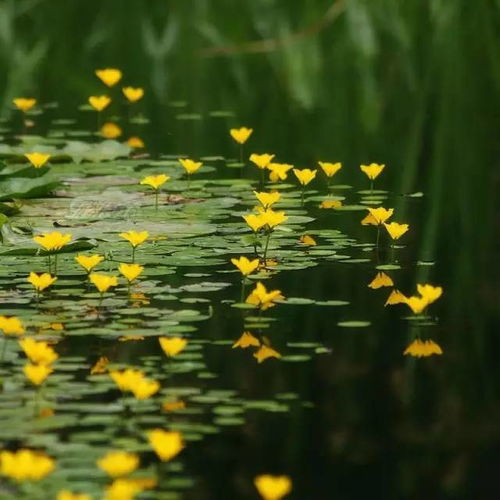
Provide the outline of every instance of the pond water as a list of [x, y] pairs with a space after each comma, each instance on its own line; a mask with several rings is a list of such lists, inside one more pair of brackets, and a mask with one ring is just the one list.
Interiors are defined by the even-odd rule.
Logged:
[[[397, 192], [389, 163], [372, 184], [357, 164], [320, 153], [306, 162], [300, 154], [300, 131], [265, 138], [258, 127], [258, 112], [243, 121], [235, 110], [206, 110], [201, 114], [187, 102], [172, 102], [157, 113], [168, 117], [168, 126], [145, 118], [140, 104], [102, 111], [99, 125], [111, 120], [122, 128], [121, 136], [107, 141], [95, 134], [97, 113], [85, 105], [78, 112], [41, 105], [21, 119], [19, 112], [2, 124], [0, 188], [4, 218], [0, 268], [0, 314], [21, 318], [26, 336], [48, 342], [59, 355], [45, 381], [36, 386], [22, 372], [27, 360], [16, 335], [3, 335], [0, 405], [0, 436], [4, 450], [34, 449], [54, 459], [54, 470], [39, 481], [4, 480], [0, 487], [0, 498], [56, 498], [61, 489], [103, 498], [113, 479], [95, 463], [112, 450], [138, 454], [140, 466], [125, 478], [148, 479], [136, 499], [213, 499], [260, 498], [253, 480], [260, 475], [288, 476], [293, 486], [287, 499], [360, 498], [368, 494], [380, 498], [475, 498], [492, 485], [482, 480], [492, 466], [498, 426], [494, 418], [473, 409], [481, 374], [468, 374], [466, 328], [458, 324], [447, 301], [461, 290], [447, 288], [451, 274], [445, 258], [455, 249], [421, 251], [428, 224], [429, 197], [417, 183], [411, 192]], [[289, 217], [273, 229], [264, 258], [267, 232], [255, 236], [242, 217], [256, 211], [255, 190], [282, 194], [272, 208]], [[270, 182], [268, 169], [259, 169], [248, 159], [251, 153], [278, 153], [274, 161], [317, 170], [316, 178], [302, 189], [291, 169], [286, 179]], [[160, 382], [160, 389], [142, 400], [129, 391], [121, 392], [110, 373], [130, 368], [142, 370], [148, 379]], [[445, 288], [442, 297], [416, 313], [405, 303], [385, 305], [394, 288], [409, 298], [424, 282]], [[409, 231], [393, 242], [384, 226], [363, 225], [369, 207], [395, 208], [391, 220], [409, 224]], [[147, 438], [153, 428], [181, 434], [185, 448], [161, 462]], [[101, 295], [74, 257], [95, 254], [105, 257], [92, 271], [119, 277], [118, 284]], [[32, 237], [55, 231], [71, 235], [71, 242], [49, 258]], [[57, 281], [37, 295], [26, 277], [32, 272], [57, 271]], [[260, 307], [244, 301], [258, 282], [282, 294], [274, 301], [263, 300]], [[230, 259], [255, 256], [254, 245], [262, 262], [245, 280]], [[120, 263], [132, 263], [132, 258], [145, 269], [129, 286], [118, 270]], [[229, 135], [229, 128], [241, 125], [254, 126], [254, 132], [241, 148]], [[153, 190], [139, 181], [160, 173], [171, 177], [160, 189], [157, 209]], [[181, 338], [187, 341], [175, 355], [167, 356], [160, 346], [159, 338]], [[35, 170], [23, 155], [34, 151], [50, 154], [49, 163]], [[344, 162], [329, 182], [315, 161]], [[186, 156], [204, 163], [188, 178], [177, 158]], [[135, 249], [119, 234], [132, 230], [149, 234]], [[434, 342], [435, 352], [416, 358], [415, 339]], [[131, 136], [140, 137], [146, 148], [131, 149], [123, 143]], [[235, 345], [246, 331], [254, 344], [244, 348]], [[300, 242], [304, 234], [313, 238], [315, 245]], [[335, 202], [332, 208], [320, 208], [323, 201]], [[483, 389], [499, 386], [491, 380]], [[365, 160], [385, 163], [384, 157]]]

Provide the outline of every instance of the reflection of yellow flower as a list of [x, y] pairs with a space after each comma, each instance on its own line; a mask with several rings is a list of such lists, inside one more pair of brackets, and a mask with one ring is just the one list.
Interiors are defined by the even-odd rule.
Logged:
[[319, 208], [324, 209], [336, 209], [342, 206], [342, 202], [339, 200], [324, 200], [320, 203]]
[[92, 500], [91, 496], [87, 494], [80, 494], [74, 493], [69, 490], [62, 490], [58, 492], [58, 493], [56, 500]]
[[145, 145], [143, 141], [140, 137], [135, 136], [131, 136], [126, 142], [129, 147], [136, 149], [140, 149], [145, 147]]
[[53, 471], [55, 467], [55, 461], [51, 458], [44, 454], [31, 451], [27, 449], [21, 449], [15, 452], [5, 451], [0, 452], [0, 469], [2, 474], [15, 480], [19, 481], [34, 480], [38, 480], [42, 479]]
[[114, 139], [118, 137], [122, 134], [122, 129], [116, 124], [112, 122], [107, 122], [102, 125], [102, 126], [100, 130], [101, 135], [105, 138], [108, 139]]
[[172, 412], [180, 410], [185, 408], [186, 407], [186, 403], [181, 400], [177, 400], [179, 401], [172, 401], [164, 402], [162, 405], [162, 409], [167, 412]]
[[278, 191], [270, 192], [272, 193], [260, 192], [254, 191], [254, 194], [264, 209], [267, 209], [280, 200], [281, 196], [281, 195]]
[[30, 111], [29, 110], [33, 107], [34, 107], [37, 101], [35, 98], [25, 98], [22, 97], [18, 98], [14, 98], [12, 102], [18, 109], [24, 112]]
[[259, 258], [251, 260], [243, 256], [238, 259], [234, 258], [231, 259], [231, 262], [239, 269], [243, 276], [247, 276], [257, 269], [259, 265]]
[[141, 185], [147, 185], [151, 187], [155, 190], [157, 190], [166, 182], [170, 179], [170, 177], [164, 174], [160, 174], [158, 175], [154, 175], [148, 176], [142, 179], [140, 182]]
[[284, 298], [280, 290], [267, 291], [266, 287], [260, 282], [258, 282], [254, 289], [246, 299], [246, 303], [254, 305], [258, 307], [262, 310], [265, 310], [275, 305], [274, 302], [276, 300], [280, 300]]
[[162, 349], [166, 355], [171, 357], [175, 356], [184, 350], [188, 342], [187, 339], [180, 337], [161, 337], [158, 339]]
[[299, 240], [300, 242], [301, 243], [308, 246], [316, 246], [317, 244], [317, 242], [311, 236], [307, 235], [302, 235]]
[[263, 500], [279, 500], [283, 498], [292, 491], [292, 484], [291, 479], [287, 476], [274, 476], [266, 474], [257, 476], [254, 480], [254, 483], [260, 495]]
[[137, 88], [132, 87], [128, 86], [130, 87], [125, 87], [121, 90], [129, 102], [135, 102], [139, 100], [143, 97], [144, 93], [144, 89], [139, 87]]
[[248, 139], [252, 133], [253, 129], [245, 127], [240, 127], [242, 128], [236, 129], [237, 128], [230, 129], [230, 134], [233, 139], [238, 143], [240, 144], [244, 144]]
[[420, 295], [426, 300], [428, 304], [430, 304], [438, 299], [442, 295], [443, 291], [442, 287], [439, 286], [435, 287], [429, 284], [417, 284], [417, 290]]
[[75, 257], [75, 259], [79, 265], [80, 264], [87, 272], [89, 272], [101, 262], [104, 260], [104, 257], [96, 254], [92, 255], [88, 255], [90, 256], [83, 255], [79, 255]]
[[259, 364], [263, 362], [265, 360], [272, 357], [273, 358], [277, 358], [277, 359], [281, 358], [281, 354], [269, 346], [263, 344], [260, 347], [253, 355], [257, 360]]
[[120, 273], [130, 282], [134, 281], [143, 271], [144, 267], [138, 264], [131, 264], [121, 263], [119, 267]]
[[138, 232], [131, 230], [131, 231], [120, 233], [119, 236], [127, 240], [134, 248], [140, 245], [146, 241], [150, 234], [146, 231]]
[[419, 339], [415, 339], [412, 343], [408, 345], [403, 354], [406, 355], [410, 355], [414, 357], [426, 357], [430, 356], [434, 354], [439, 355], [444, 354], [441, 348], [438, 344], [431, 340], [427, 340], [423, 342]]
[[25, 333], [24, 327], [20, 319], [16, 317], [10, 317], [0, 316], [0, 330], [2, 330], [5, 335], [21, 335]]
[[113, 68], [106, 68], [104, 69], [96, 70], [95, 73], [98, 78], [106, 85], [109, 87], [111, 87], [118, 83], [122, 77], [122, 73], [119, 69]]
[[378, 226], [382, 224], [388, 219], [392, 216], [394, 209], [386, 209], [382, 207], [377, 207], [379, 208], [368, 208], [369, 213], [373, 218], [376, 222]]
[[308, 184], [315, 178], [317, 171], [318, 170], [304, 169], [293, 169], [293, 171], [296, 177], [299, 181], [302, 186], [304, 186]]
[[55, 352], [53, 348], [48, 345], [47, 342], [41, 341], [37, 341], [30, 337], [28, 337], [18, 342], [26, 355], [32, 363], [49, 365], [55, 361], [58, 357], [57, 353]]
[[258, 154], [252, 153], [249, 158], [258, 168], [263, 169], [267, 168], [267, 167], [275, 156], [274, 154]]
[[109, 452], [103, 457], [97, 461], [97, 466], [113, 478], [128, 475], [138, 468], [139, 464], [139, 458], [137, 454], [120, 451], [116, 451], [112, 452]]
[[293, 166], [288, 164], [276, 163], [270, 163], [267, 165], [267, 169], [270, 170], [269, 178], [271, 182], [276, 182], [280, 180], [287, 180], [287, 172], [293, 168]]
[[31, 271], [27, 279], [29, 283], [31, 283], [38, 292], [42, 291], [53, 284], [57, 279], [55, 276], [53, 277], [48, 273], [43, 273], [39, 275]]
[[45, 233], [41, 235], [34, 236], [33, 240], [40, 245], [47, 251], [55, 251], [59, 250], [70, 242], [72, 238], [72, 234], [63, 234], [57, 231], [49, 233]]
[[168, 461], [177, 455], [184, 447], [182, 436], [181, 432], [170, 432], [159, 429], [155, 429], [147, 433], [148, 440], [159, 458], [163, 461]]
[[197, 171], [203, 164], [202, 162], [196, 162], [190, 159], [184, 159], [180, 158], [178, 160], [182, 166], [183, 166], [187, 173], [189, 175]]
[[50, 159], [51, 155], [37, 152], [32, 152], [34, 153], [27, 153], [24, 155], [30, 162], [35, 168], [40, 168]]
[[25, 375], [34, 385], [41, 385], [45, 381], [49, 374], [53, 371], [50, 365], [40, 364], [36, 364], [26, 363], [23, 368]]
[[89, 104], [97, 111], [101, 111], [107, 107], [110, 103], [111, 102], [111, 98], [105, 95], [101, 95], [99, 96], [90, 96], [88, 99]]
[[407, 232], [409, 228], [409, 224], [401, 224], [394, 222], [390, 222], [392, 223], [384, 223], [384, 225], [387, 231], [392, 239], [395, 240], [399, 239], [401, 236]]
[[379, 176], [382, 171], [385, 167], [385, 165], [381, 165], [374, 163], [369, 164], [371, 165], [360, 165], [360, 169], [365, 173], [370, 180], [373, 180]]
[[334, 163], [333, 163], [318, 161], [318, 163], [323, 171], [327, 177], [333, 177], [334, 174], [342, 168], [342, 164], [340, 162]]
[[368, 285], [369, 288], [376, 289], [388, 286], [393, 286], [393, 280], [386, 274], [382, 272], [378, 272], [376, 276]]
[[261, 344], [258, 338], [257, 338], [249, 332], [244, 332], [240, 337], [232, 346], [232, 348], [246, 348], [251, 346], [255, 347], [259, 347]]
[[394, 305], [404, 303], [406, 303], [407, 299], [407, 297], [398, 290], [397, 289], [393, 289], [391, 293], [387, 299], [385, 304], [384, 306], [390, 305]]
[[95, 273], [91, 273], [89, 276], [90, 281], [94, 284], [100, 293], [105, 293], [110, 287], [118, 285], [117, 277], [104, 274]]

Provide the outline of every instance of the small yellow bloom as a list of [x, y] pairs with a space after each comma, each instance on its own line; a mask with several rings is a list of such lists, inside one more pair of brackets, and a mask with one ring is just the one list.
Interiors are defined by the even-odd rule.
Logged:
[[130, 103], [136, 102], [141, 99], [144, 95], [144, 89], [139, 87], [138, 88], [130, 87], [131, 86], [122, 88], [122, 91], [124, 95]]
[[328, 178], [332, 177], [342, 168], [342, 164], [339, 162], [333, 163], [318, 161], [318, 163], [323, 171]]
[[27, 279], [29, 283], [31, 283], [38, 292], [42, 291], [53, 284], [57, 279], [55, 276], [53, 277], [48, 273], [43, 273], [39, 275], [31, 271]]
[[37, 101], [35, 98], [25, 98], [22, 97], [18, 98], [14, 98], [12, 102], [18, 109], [24, 112], [26, 112], [30, 110], [30, 109], [34, 107]]
[[311, 182], [315, 177], [317, 172], [317, 170], [305, 169], [293, 169], [293, 171], [296, 177], [299, 181], [301, 185], [305, 186]]
[[392, 279], [386, 274], [382, 272], [378, 272], [376, 276], [367, 286], [373, 289], [377, 289], [382, 287], [393, 286], [394, 284]]
[[387, 231], [392, 239], [395, 240], [399, 239], [401, 236], [407, 232], [409, 228], [409, 224], [401, 224], [394, 222], [390, 222], [392, 223], [384, 223], [384, 225]]
[[92, 375], [97, 374], [102, 374], [106, 373], [107, 369], [107, 365], [109, 364], [109, 360], [106, 356], [101, 356], [92, 367], [90, 371], [91, 376]]
[[127, 240], [134, 248], [140, 245], [145, 242], [148, 238], [150, 234], [146, 231], [138, 232], [131, 230], [131, 231], [120, 233], [119, 236]]
[[385, 304], [384, 306], [390, 305], [394, 305], [398, 304], [405, 303], [407, 302], [408, 298], [398, 290], [397, 289], [393, 289], [391, 293], [387, 299]]
[[142, 491], [141, 485], [137, 483], [137, 480], [120, 478], [114, 480], [111, 485], [106, 487], [105, 491], [105, 495], [102, 500], [134, 500], [136, 494]]
[[270, 170], [269, 178], [271, 182], [277, 182], [280, 180], [286, 180], [288, 171], [292, 169], [293, 165], [278, 163], [269, 163], [266, 169]]
[[410, 355], [414, 357], [428, 357], [435, 354], [438, 355], [442, 355], [443, 353], [442, 349], [438, 344], [431, 340], [427, 340], [423, 342], [419, 339], [415, 339], [412, 343], [408, 345], [403, 354], [406, 355]]
[[113, 86], [121, 80], [122, 74], [121, 70], [114, 68], [106, 68], [104, 69], [96, 70], [95, 73], [98, 78], [106, 85], [109, 87]]
[[429, 284], [417, 284], [417, 290], [420, 295], [426, 300], [429, 305], [434, 302], [442, 295], [443, 291], [442, 287], [439, 286], [435, 287]]
[[379, 176], [382, 171], [385, 167], [385, 165], [381, 165], [374, 163], [369, 164], [371, 165], [360, 165], [360, 169], [365, 173], [370, 180], [373, 180]]
[[83, 267], [88, 273], [101, 262], [104, 260], [104, 257], [100, 255], [95, 254], [90, 256], [80, 255], [76, 256], [75, 259], [79, 265]]
[[119, 267], [119, 272], [127, 279], [129, 283], [135, 280], [144, 271], [144, 267], [138, 264], [131, 264], [121, 263]]
[[122, 371], [114, 370], [109, 372], [110, 376], [122, 392], [131, 391], [133, 386], [136, 386], [142, 380], [145, 378], [144, 373], [141, 371], [128, 368], [128, 369]]
[[162, 349], [166, 355], [172, 357], [178, 355], [182, 351], [183, 351], [186, 346], [188, 342], [187, 339], [180, 337], [161, 337], [158, 339]]
[[261, 344], [258, 338], [257, 338], [249, 332], [244, 332], [240, 337], [232, 346], [232, 348], [247, 348], [251, 346], [255, 347], [259, 347]]
[[131, 385], [130, 389], [133, 394], [135, 398], [140, 400], [149, 398], [156, 393], [160, 389], [160, 385], [158, 381], [142, 378], [144, 379], [139, 380]]
[[308, 246], [315, 246], [317, 245], [317, 241], [316, 243], [315, 239], [308, 235], [302, 235], [299, 240], [300, 242], [301, 243]]
[[24, 155], [35, 168], [41, 168], [50, 159], [51, 155], [37, 152], [32, 152], [34, 153], [28, 153], [24, 154]]
[[236, 129], [237, 128], [230, 129], [230, 134], [231, 136], [236, 142], [240, 144], [244, 144], [246, 142], [253, 132], [253, 129], [245, 127], [240, 127], [242, 128]]
[[0, 330], [2, 330], [5, 335], [21, 335], [25, 333], [24, 327], [20, 319], [16, 317], [12, 317], [0, 316]]
[[161, 461], [168, 461], [177, 455], [184, 447], [182, 435], [180, 432], [170, 432], [159, 429], [155, 429], [147, 433], [148, 440]]
[[364, 225], [373, 225], [377, 226], [378, 224], [377, 220], [373, 217], [371, 213], [369, 213], [361, 220], [361, 224]]
[[124, 476], [131, 474], [139, 465], [139, 458], [137, 454], [120, 451], [108, 452], [103, 458], [97, 460], [97, 466], [113, 478]]
[[111, 98], [105, 95], [101, 95], [99, 96], [90, 96], [88, 99], [89, 104], [97, 111], [99, 112], [103, 110], [110, 104], [111, 100]]
[[266, 287], [260, 282], [258, 282], [254, 289], [246, 299], [246, 303], [254, 305], [258, 307], [262, 310], [265, 310], [269, 308], [275, 306], [274, 301], [284, 299], [284, 296], [282, 295], [280, 290], [267, 291]]
[[53, 370], [49, 365], [41, 364], [36, 364], [26, 363], [23, 368], [25, 375], [34, 385], [41, 385], [45, 381], [48, 376]]
[[190, 159], [185, 159], [179, 158], [178, 160], [179, 162], [184, 168], [188, 175], [189, 175], [197, 171], [203, 164], [202, 162], [196, 162]]
[[145, 145], [143, 141], [140, 137], [135, 136], [131, 136], [127, 141], [126, 144], [130, 147], [136, 149], [140, 149], [145, 147]]
[[275, 155], [273, 154], [256, 154], [254, 153], [250, 155], [250, 161], [254, 163], [258, 168], [263, 169], [267, 168], [270, 163], [273, 159]]
[[59, 250], [70, 242], [72, 238], [72, 234], [63, 234], [57, 231], [49, 233], [45, 233], [41, 235], [34, 236], [33, 240], [41, 246], [47, 251], [55, 251]]
[[42, 341], [37, 341], [30, 337], [27, 337], [20, 341], [19, 340], [19, 344], [23, 350], [26, 355], [32, 363], [48, 365], [54, 362], [58, 357], [57, 353], [46, 342]]
[[342, 201], [338, 200], [324, 200], [320, 203], [319, 208], [322, 209], [336, 209], [342, 206]]
[[266, 474], [257, 476], [254, 480], [254, 483], [260, 495], [263, 500], [279, 500], [283, 498], [292, 491], [292, 480], [287, 476], [274, 476]]
[[26, 449], [21, 449], [15, 452], [5, 451], [0, 452], [0, 468], [1, 474], [17, 481], [34, 481], [41, 480], [55, 469], [55, 461], [47, 455]]
[[177, 400], [179, 401], [174, 401], [164, 402], [162, 405], [162, 409], [167, 412], [172, 412], [180, 410], [185, 408], [186, 407], [186, 403], [181, 400]]
[[369, 213], [373, 218], [376, 222], [378, 226], [382, 224], [393, 215], [394, 209], [386, 209], [382, 207], [377, 207], [379, 208], [368, 208]]
[[112, 122], [107, 122], [102, 125], [102, 126], [100, 130], [100, 133], [104, 138], [109, 139], [115, 139], [122, 135], [122, 129], [116, 124]]
[[231, 259], [231, 262], [239, 269], [243, 276], [246, 276], [254, 272], [259, 266], [259, 258], [251, 260], [243, 256], [238, 259], [234, 258]]
[[87, 494], [80, 494], [74, 493], [68, 490], [62, 490], [58, 492], [56, 499], [57, 500], [92, 500], [91, 496]]
[[243, 217], [248, 226], [255, 232], [256, 232], [266, 224], [265, 216], [264, 218], [261, 214], [257, 215], [253, 214], [250, 214]]
[[157, 190], [166, 182], [170, 179], [170, 176], [168, 176], [164, 174], [160, 174], [158, 175], [154, 175], [148, 176], [142, 179], [140, 182], [141, 185], [147, 185], [151, 187], [155, 190]]
[[277, 358], [277, 359], [281, 358], [281, 354], [269, 346], [262, 344], [260, 347], [253, 355], [257, 360], [259, 364], [263, 362], [265, 360], [272, 357], [273, 358]]
[[105, 293], [110, 287], [118, 286], [118, 281], [116, 276], [112, 276], [103, 274], [95, 273], [91, 273], [89, 276], [90, 281], [94, 284], [100, 293]]
[[419, 314], [425, 309], [428, 304], [428, 302], [426, 298], [418, 296], [411, 296], [406, 299], [405, 303], [410, 307], [414, 314]]
[[268, 210], [263, 211], [260, 215], [264, 221], [271, 229], [285, 222], [288, 218], [283, 211], [276, 212], [271, 209], [266, 209]]
[[281, 195], [278, 191], [270, 192], [272, 193], [260, 192], [254, 191], [254, 194], [264, 209], [267, 209], [280, 200], [281, 196]]

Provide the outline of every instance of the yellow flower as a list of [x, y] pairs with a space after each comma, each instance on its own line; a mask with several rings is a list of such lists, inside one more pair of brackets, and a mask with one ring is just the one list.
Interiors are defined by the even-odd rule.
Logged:
[[407, 298], [405, 302], [411, 309], [415, 314], [419, 314], [425, 309], [428, 304], [428, 302], [426, 298], [417, 296], [412, 296]]
[[119, 69], [113, 68], [106, 68], [104, 69], [96, 70], [95, 73], [98, 78], [106, 85], [110, 88], [120, 81], [122, 77], [122, 73]]
[[233, 139], [238, 143], [240, 144], [244, 144], [248, 139], [251, 135], [253, 131], [254, 130], [246, 127], [242, 127], [238, 129], [234, 128], [230, 130], [230, 134]]
[[402, 303], [406, 303], [406, 302], [408, 298], [398, 290], [397, 289], [393, 289], [391, 293], [387, 299], [385, 304], [384, 306], [390, 305], [394, 305]]
[[100, 130], [101, 135], [105, 138], [108, 139], [114, 139], [122, 135], [122, 129], [116, 124], [112, 122], [107, 122], [102, 125], [102, 126]]
[[266, 287], [260, 282], [258, 282], [254, 289], [246, 299], [246, 303], [254, 305], [258, 307], [262, 310], [265, 310], [275, 305], [274, 302], [276, 300], [280, 300], [284, 298], [280, 290], [267, 291]]
[[302, 235], [299, 240], [300, 242], [301, 243], [308, 246], [316, 246], [317, 244], [317, 242], [311, 236], [307, 235]]
[[140, 182], [141, 185], [147, 185], [151, 187], [155, 190], [157, 190], [166, 182], [170, 179], [170, 177], [164, 174], [160, 174], [158, 175], [154, 175], [148, 176], [142, 179]]
[[160, 385], [158, 381], [157, 381], [144, 378], [137, 381], [131, 385], [130, 389], [136, 398], [141, 400], [146, 399], [150, 397], [156, 393], [160, 389]]
[[369, 213], [361, 220], [361, 224], [364, 225], [373, 225], [377, 226], [378, 224], [377, 220], [373, 217], [371, 213]]
[[197, 171], [203, 164], [202, 162], [196, 162], [190, 159], [185, 159], [179, 158], [178, 160], [182, 166], [183, 166], [187, 173], [189, 175]]
[[271, 209], [267, 209], [260, 214], [260, 216], [269, 227], [272, 228], [285, 222], [288, 218], [283, 211], [278, 212]]
[[119, 478], [113, 481], [111, 485], [106, 487], [105, 494], [103, 500], [133, 500], [136, 494], [143, 490], [140, 484], [137, 483], [137, 480]]
[[127, 279], [129, 283], [135, 280], [143, 271], [144, 267], [138, 264], [131, 264], [121, 263], [119, 267], [120, 273]]
[[144, 93], [144, 89], [139, 87], [138, 88], [130, 87], [131, 86], [122, 88], [122, 92], [129, 102], [135, 102], [139, 100], [143, 97]]
[[267, 209], [280, 200], [281, 196], [280, 192], [275, 191], [270, 193], [254, 191], [254, 194], [264, 209]]
[[58, 357], [57, 353], [45, 342], [41, 341], [37, 341], [30, 337], [29, 337], [19, 341], [19, 344], [23, 350], [26, 355], [32, 363], [48, 365], [54, 362]]
[[33, 240], [41, 246], [47, 251], [55, 251], [59, 250], [70, 242], [72, 238], [72, 234], [63, 234], [57, 231], [50, 233], [45, 233], [41, 235], [34, 236]]
[[232, 348], [247, 348], [251, 346], [258, 347], [261, 345], [261, 344], [258, 338], [257, 338], [249, 332], [244, 332], [239, 338], [232, 346]]
[[274, 154], [256, 154], [254, 153], [250, 155], [250, 161], [254, 163], [258, 168], [263, 169], [267, 168], [267, 167], [275, 156]]
[[320, 203], [319, 208], [324, 209], [334, 209], [338, 208], [342, 206], [342, 202], [339, 200], [324, 200]]
[[101, 262], [104, 260], [104, 257], [96, 254], [88, 256], [83, 255], [79, 255], [74, 258], [88, 273]]
[[279, 500], [283, 498], [292, 491], [292, 480], [287, 476], [274, 476], [266, 474], [257, 476], [254, 480], [254, 483], [262, 499], [267, 500]]
[[168, 461], [177, 455], [184, 447], [182, 435], [180, 432], [170, 432], [159, 429], [155, 429], [148, 432], [147, 435], [149, 442], [158, 456], [163, 461]]
[[27, 279], [29, 283], [31, 283], [38, 292], [42, 291], [53, 284], [57, 279], [55, 276], [53, 277], [48, 273], [43, 273], [39, 275], [31, 271]]
[[317, 171], [318, 170], [304, 169], [293, 169], [293, 171], [296, 177], [299, 181], [302, 186], [306, 186], [308, 184], [315, 178]]
[[175, 356], [184, 350], [188, 342], [187, 339], [179, 337], [161, 337], [158, 339], [162, 349], [166, 355], [171, 357]]
[[106, 373], [107, 369], [107, 365], [109, 364], [109, 359], [102, 355], [92, 367], [90, 371], [90, 375], [97, 374], [101, 374]]
[[57, 495], [56, 500], [92, 500], [91, 496], [87, 494], [80, 494], [74, 493], [68, 490], [60, 490]]
[[30, 111], [29, 110], [33, 107], [34, 107], [37, 101], [35, 98], [26, 98], [21, 97], [17, 98], [14, 98], [12, 102], [18, 109], [24, 112]]
[[270, 170], [269, 178], [271, 182], [276, 182], [280, 180], [287, 180], [287, 172], [293, 168], [293, 166], [288, 164], [276, 163], [270, 163], [267, 165], [267, 169]]
[[369, 213], [373, 218], [376, 222], [378, 226], [382, 224], [388, 219], [392, 216], [394, 209], [386, 209], [382, 207], [377, 207], [379, 208], [368, 208]]
[[395, 240], [399, 239], [401, 236], [407, 232], [409, 228], [409, 224], [401, 224], [394, 222], [392, 222], [388, 224], [387, 223], [383, 223], [387, 231], [392, 239]]
[[253, 214], [250, 214], [243, 217], [248, 226], [255, 232], [257, 231], [266, 224], [266, 221], [262, 214], [257, 215]]
[[30, 161], [30, 163], [36, 168], [40, 168], [50, 159], [51, 155], [37, 152], [32, 152], [34, 153], [27, 153], [23, 155]]
[[41, 385], [45, 381], [48, 376], [53, 370], [49, 365], [41, 364], [34, 364], [26, 363], [23, 368], [25, 375], [34, 385]]
[[360, 169], [365, 173], [370, 180], [373, 180], [379, 176], [382, 171], [385, 167], [385, 165], [381, 165], [374, 163], [369, 164], [371, 165], [360, 165]]
[[376, 276], [368, 285], [369, 288], [375, 289], [382, 288], [380, 287], [392, 286], [394, 285], [393, 280], [386, 274], [382, 272], [378, 272]]
[[410, 355], [414, 357], [427, 357], [435, 354], [440, 356], [443, 352], [440, 346], [431, 340], [427, 340], [423, 342], [419, 339], [415, 339], [412, 343], [408, 345], [403, 354], [406, 355]]
[[1, 474], [17, 481], [36, 480], [41, 480], [55, 469], [55, 461], [47, 455], [26, 449], [21, 449], [15, 452], [4, 451], [0, 452], [0, 468]]
[[281, 354], [269, 346], [263, 344], [260, 347], [253, 355], [257, 360], [259, 364], [263, 362], [265, 360], [272, 357], [275, 358], [281, 358]]
[[106, 108], [110, 103], [111, 102], [111, 98], [105, 95], [101, 95], [99, 96], [90, 96], [88, 99], [89, 104], [97, 111], [99, 112]]
[[89, 276], [90, 281], [94, 284], [100, 293], [105, 293], [110, 287], [118, 285], [118, 281], [116, 276], [112, 276], [103, 274], [95, 273], [91, 273]]
[[116, 451], [112, 452], [108, 452], [103, 458], [97, 460], [97, 466], [113, 478], [124, 476], [131, 474], [139, 465], [139, 458], [137, 454], [120, 451]]
[[234, 258], [231, 259], [231, 262], [239, 269], [243, 276], [246, 276], [254, 272], [259, 266], [259, 258], [251, 260], [243, 256], [238, 259]]
[[5, 335], [21, 335], [25, 333], [24, 327], [20, 319], [16, 317], [12, 317], [0, 316], [0, 330], [2, 330]]
[[150, 234], [146, 231], [138, 232], [131, 230], [131, 231], [120, 233], [119, 236], [127, 240], [134, 248], [140, 245], [145, 242], [148, 238]]
[[129, 147], [136, 149], [140, 149], [145, 147], [145, 145], [142, 139], [138, 137], [134, 136], [128, 139], [126, 143]]
[[417, 284], [417, 288], [418, 292], [427, 302], [427, 304], [431, 304], [435, 301], [442, 295], [443, 291], [442, 287], [435, 287], [429, 284]]
[[144, 373], [141, 371], [128, 368], [128, 369], [121, 371], [114, 370], [109, 372], [109, 374], [118, 387], [122, 392], [131, 391], [133, 386], [136, 386], [140, 381], [144, 379]]
[[164, 402], [162, 405], [162, 409], [167, 412], [172, 412], [180, 410], [185, 408], [186, 407], [186, 403], [181, 400], [177, 400], [179, 401], [174, 401]]
[[318, 163], [323, 171], [327, 177], [333, 177], [334, 174], [342, 168], [342, 164], [339, 162], [333, 163], [318, 161]]

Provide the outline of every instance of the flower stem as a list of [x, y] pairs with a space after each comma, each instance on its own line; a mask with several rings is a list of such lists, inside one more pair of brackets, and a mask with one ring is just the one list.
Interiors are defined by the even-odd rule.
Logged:
[[155, 191], [155, 210], [157, 213], [158, 209], [158, 203], [159, 191], [157, 188]]
[[305, 188], [305, 184], [302, 184], [301, 199], [301, 205], [303, 208], [304, 204], [304, 198]]
[[136, 247], [132, 245], [132, 263], [135, 263], [135, 249]]
[[263, 263], [265, 267], [267, 265], [266, 261], [267, 257], [267, 253], [272, 230], [269, 230], [268, 234], [267, 235], [264, 251], [263, 258]]

